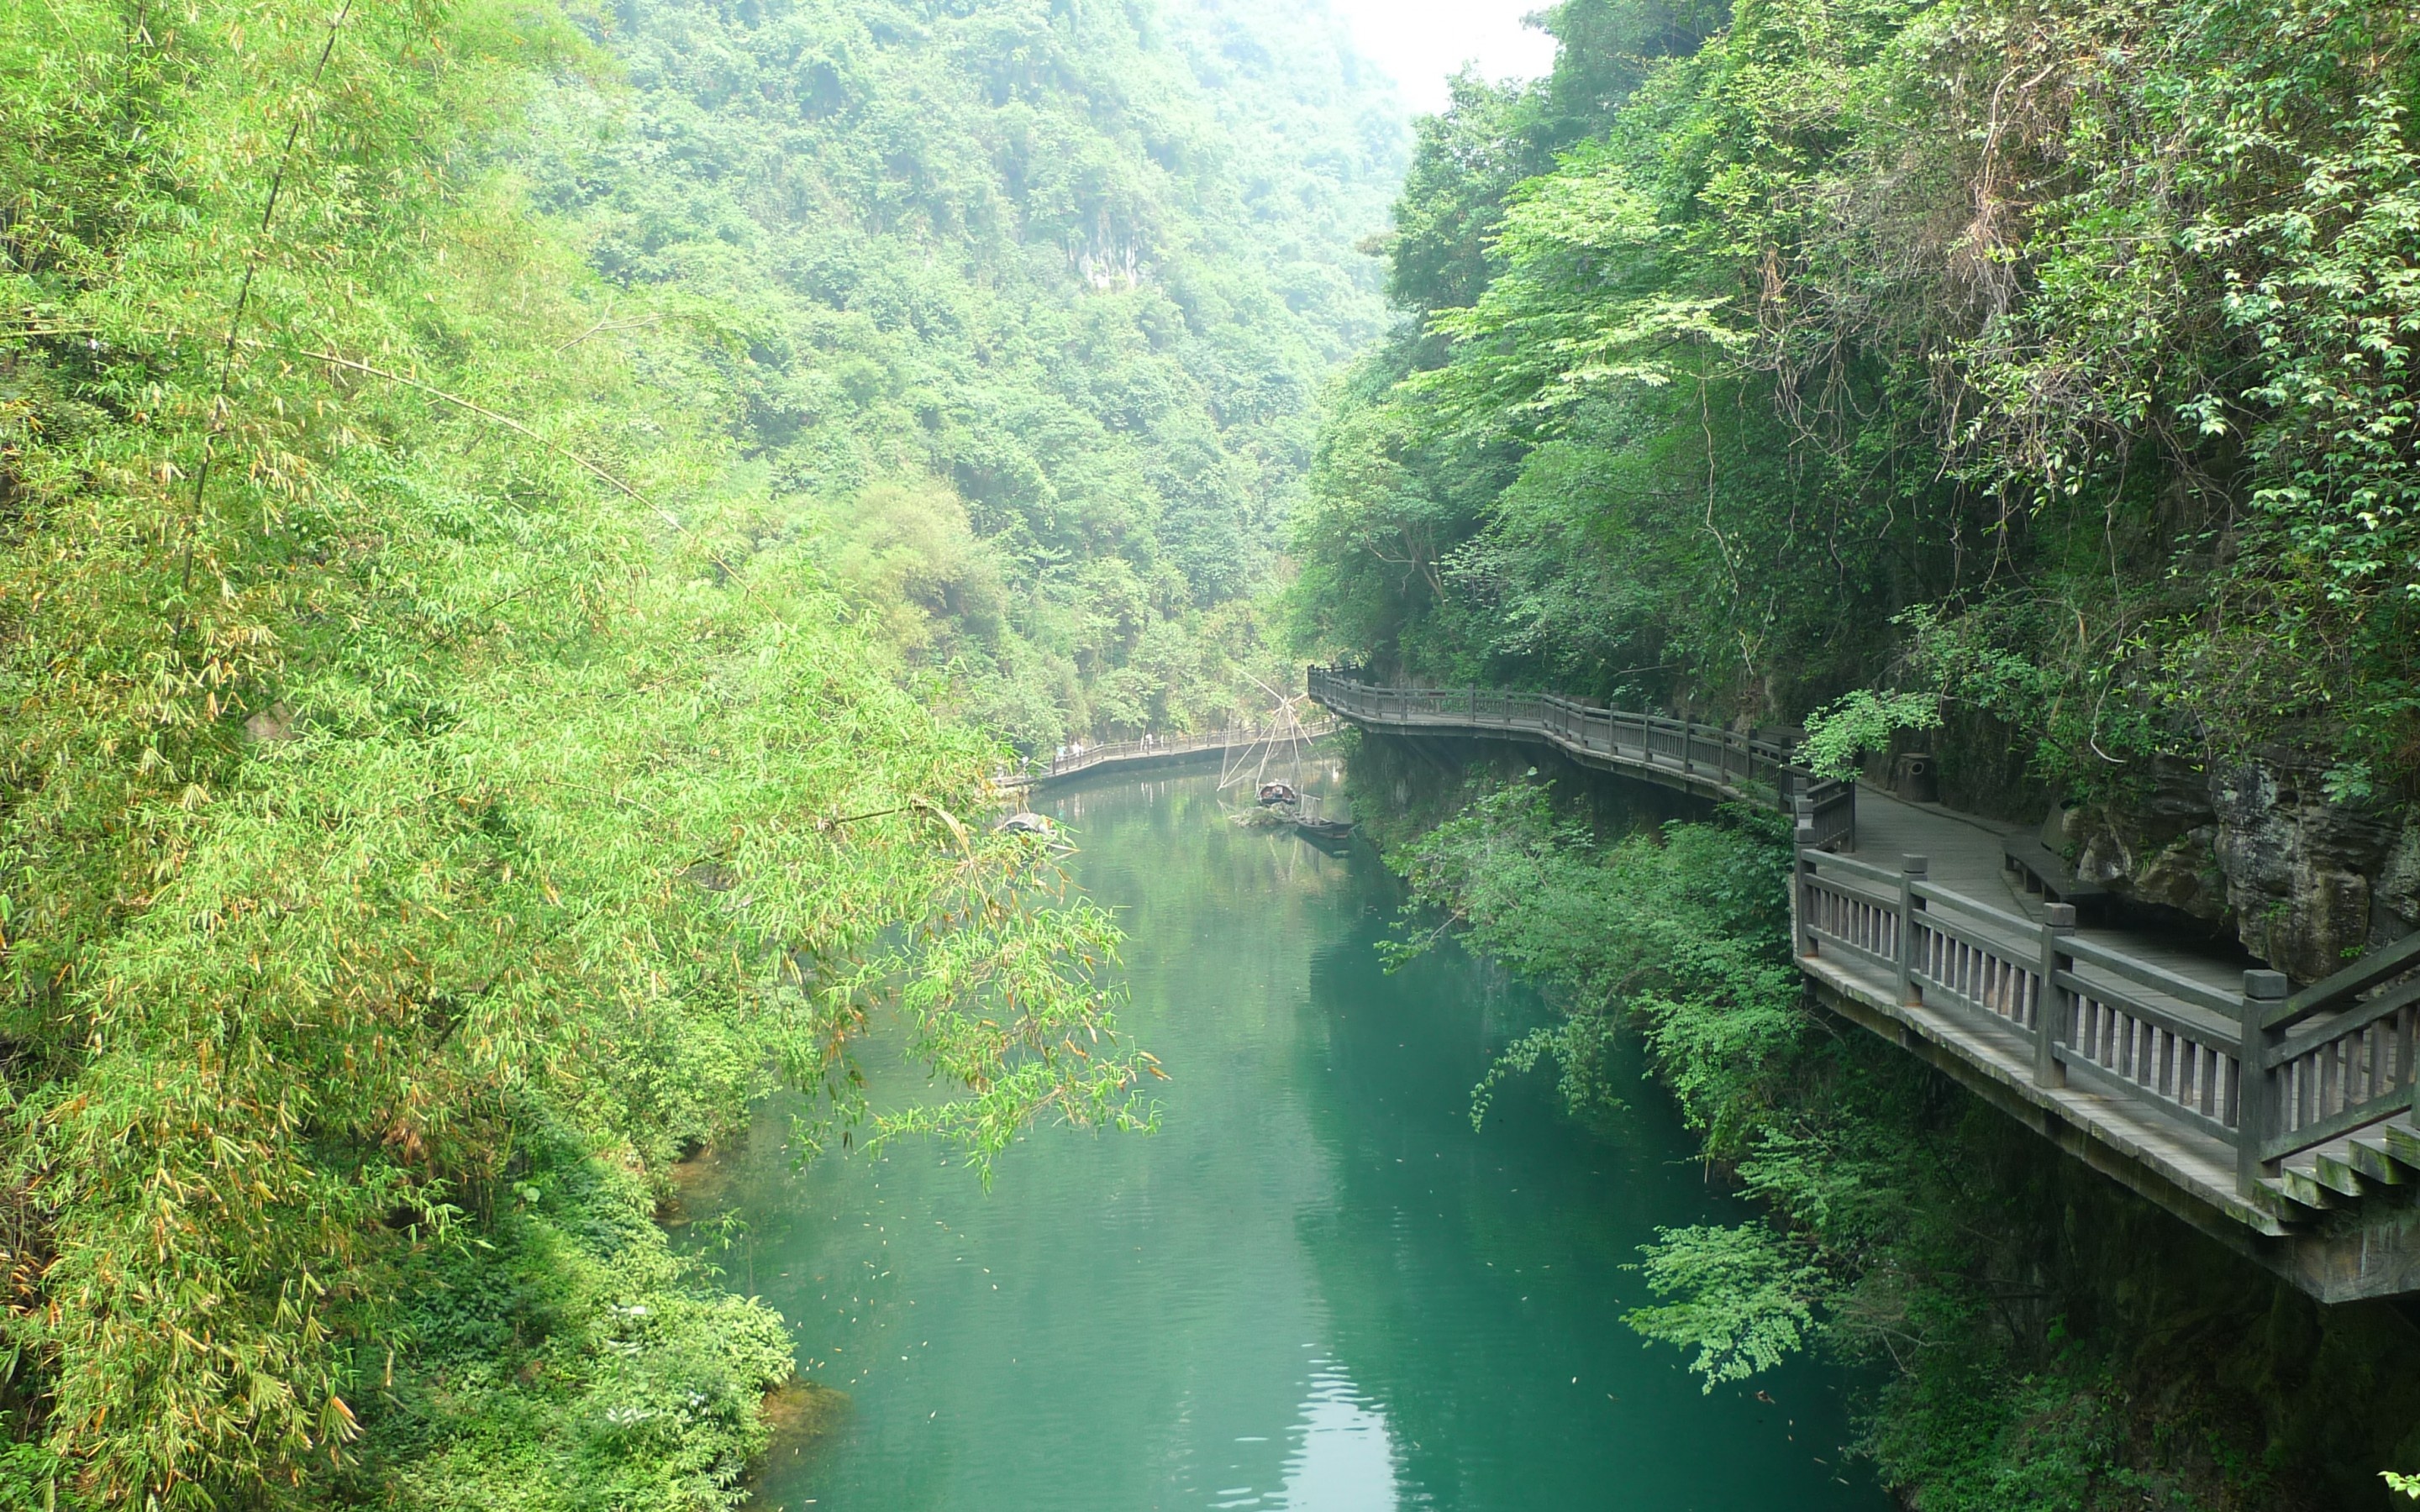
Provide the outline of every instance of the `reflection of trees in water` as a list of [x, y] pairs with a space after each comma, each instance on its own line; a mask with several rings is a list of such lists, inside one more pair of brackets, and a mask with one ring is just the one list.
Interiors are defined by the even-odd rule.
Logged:
[[[1486, 1509], [1602, 1503], [1622, 1452], [1670, 1463], [1635, 1473], [1683, 1486], [1727, 1428], [1663, 1355], [1648, 1355], [1617, 1320], [1622, 1272], [1652, 1222], [1690, 1222], [1710, 1201], [1659, 1103], [1625, 1144], [1593, 1141], [1555, 1119], [1540, 1086], [1515, 1088], [1483, 1136], [1467, 1128], [1468, 1092], [1498, 1047], [1542, 1011], [1533, 995], [1450, 949], [1388, 978], [1371, 949], [1393, 917], [1399, 889], [1365, 850], [1347, 862], [1226, 822], [1206, 772], [1047, 794], [1047, 811], [1073, 826], [1077, 875], [1096, 901], [1117, 906], [1129, 935], [1130, 1026], [1170, 1066], [1166, 1126], [1153, 1140], [1036, 1134], [1002, 1163], [993, 1193], [916, 1146], [791, 1174], [773, 1118], [742, 1161], [757, 1288], [799, 1323], [810, 1355], [837, 1344], [851, 1373], [872, 1361], [843, 1427], [791, 1472], [768, 1471], [764, 1501], [830, 1508], [1262, 1505], [1347, 1509], [1366, 1490], [1381, 1504]], [[1648, 1432], [1578, 1410], [1568, 1377], [1611, 1368], [1663, 1377], [1673, 1410]], [[799, 1281], [845, 1276], [853, 1316]]]
[[1510, 1196], [1533, 1142], [1502, 1133], [1535, 1114], [1527, 1088], [1507, 1102], [1484, 1138], [1474, 1138], [1466, 1119], [1471, 1088], [1535, 1002], [1455, 949], [1444, 949], [1391, 977], [1381, 975], [1373, 947], [1385, 925], [1375, 914], [1321, 951], [1313, 976], [1312, 1019], [1323, 1028], [1334, 1095], [1314, 1104], [1314, 1123], [1336, 1162], [1336, 1201], [1301, 1216], [1295, 1227], [1329, 1305], [1332, 1354], [1388, 1415], [1407, 1486], [1443, 1504], [1518, 1504], [1486, 1489], [1488, 1456], [1472, 1456], [1472, 1445], [1510, 1434], [1537, 1410], [1521, 1399], [1520, 1381], [1535, 1375], [1538, 1339], [1509, 1340], [1481, 1319], [1507, 1300], [1486, 1267], [1492, 1257], [1508, 1279], [1532, 1241], [1524, 1209]]
[[[1069, 791], [1053, 798], [1053, 815], [1072, 827], [1080, 852], [1074, 869], [1090, 896], [1115, 905], [1130, 940], [1214, 938], [1244, 953], [1271, 954], [1279, 935], [1308, 937], [1316, 929], [1302, 910], [1335, 891], [1342, 861], [1321, 855], [1290, 832], [1257, 832], [1229, 823], [1213, 778], [1207, 774]], [[1305, 767], [1304, 786], [1317, 794], [1326, 784], [1324, 764]], [[1087, 830], [1117, 826], [1113, 842], [1092, 846]], [[1145, 951], [1130, 947], [1128, 960], [1145, 959]]]
[[1648, 782], [1580, 766], [1551, 747], [1502, 740], [1425, 736], [1394, 736], [1364, 733], [1355, 747], [1344, 775], [1344, 788], [1365, 830], [1383, 841], [1408, 839], [1452, 816], [1470, 797], [1473, 785], [1534, 779], [1552, 783], [1560, 810], [1590, 822], [1601, 835], [1615, 836], [1681, 819], [1704, 819], [1713, 810], [1707, 801]]
[[[819, 1290], [781, 1305], [808, 1325], [809, 1349], [837, 1343], [852, 1363], [879, 1345], [880, 1368], [853, 1388], [860, 1407], [823, 1458], [765, 1491], [768, 1503], [815, 1496], [824, 1506], [1138, 1506], [1207, 1504], [1220, 1487], [1280, 1488], [1311, 1342], [1326, 1333], [1318, 1297], [1284, 1213], [1328, 1205], [1330, 1177], [1288, 1086], [1311, 942], [1334, 929], [1335, 866], [1286, 836], [1246, 835], [1222, 818], [1213, 773], [1047, 794], [1041, 807], [1071, 828], [1078, 876], [1094, 899], [1120, 908], [1135, 999], [1126, 1023], [1170, 1067], [1168, 1129], [1151, 1141], [1036, 1133], [1004, 1161], [988, 1197], [963, 1173], [902, 1145], [886, 1163], [843, 1162], [792, 1179], [760, 1162], [768, 1204], [756, 1250], [757, 1277], [864, 1273], [869, 1254], [892, 1277], [849, 1291], [879, 1313], [879, 1327], [832, 1315]], [[889, 1222], [880, 1245], [860, 1225]]]
[[[1620, 1320], [1637, 1252], [1658, 1227], [1692, 1223], [1738, 1205], [1704, 1180], [1689, 1139], [1660, 1091], [1649, 1086], [1600, 1134], [1561, 1118], [1546, 1070], [1508, 1087], [1481, 1134], [1468, 1125], [1471, 1088], [1504, 1044], [1544, 1013], [1536, 995], [1450, 945], [1387, 977], [1375, 954], [1390, 908], [1379, 907], [1317, 950], [1298, 1080], [1326, 1077], [1328, 1095], [1308, 1102], [1315, 1139], [1333, 1164], [1334, 1198], [1295, 1224], [1330, 1315], [1329, 1353], [1389, 1425], [1408, 1497], [1445, 1508], [1597, 1504], [1619, 1483], [1650, 1504], [1773, 1479], [1803, 1487], [1805, 1506], [1849, 1494], [1807, 1460], [1776, 1462], [1776, 1444], [1729, 1442], [1735, 1402], [1707, 1402], [1667, 1355], [1650, 1354]], [[1625, 1071], [1640, 1070], [1635, 1047], [1624, 1047]]]

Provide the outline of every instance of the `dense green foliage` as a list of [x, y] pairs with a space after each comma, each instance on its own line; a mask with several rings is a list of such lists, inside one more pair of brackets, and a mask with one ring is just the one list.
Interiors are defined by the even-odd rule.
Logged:
[[2420, 774], [2420, 717], [2410, 647], [2420, 629], [2420, 522], [2411, 496], [2420, 418], [2412, 357], [2420, 329], [2420, 164], [2411, 119], [2420, 65], [2412, 8], [2387, 0], [1741, 0], [1726, 13], [1658, 0], [1571, 0], [1552, 14], [1562, 46], [1552, 80], [1503, 91], [1466, 83], [1449, 115], [1424, 126], [1390, 248], [1390, 294], [1410, 319], [1363, 367], [1318, 459], [1293, 611], [1307, 639], [1421, 678], [1533, 684], [1764, 720], [1794, 720], [1858, 687], [1888, 687], [1998, 724], [2032, 750], [2038, 778], [2083, 789], [2141, 771], [2155, 751], [2197, 760], [2285, 734], [2335, 755], [2347, 787]]
[[[1551, 79], [1506, 88], [1463, 80], [1449, 113], [1423, 125], [1386, 255], [1401, 327], [1359, 366], [1320, 441], [1287, 610], [1303, 643], [1408, 680], [1549, 687], [1717, 718], [1811, 724], [1810, 759], [1837, 772], [1910, 727], [1966, 747], [2001, 803], [2118, 797], [2169, 757], [2197, 766], [2285, 741], [2328, 763], [2331, 799], [2420, 788], [2420, 521], [2411, 491], [2419, 458], [2420, 38], [2412, 7], [2382, 0], [1567, 0], [1547, 18], [1561, 45]], [[1867, 1443], [1887, 1477], [1924, 1507], [2380, 1504], [2381, 1470], [2420, 1460], [2408, 1401], [2377, 1406], [2404, 1324], [2372, 1310], [2376, 1342], [2063, 1165], [1906, 1059], [1807, 1014], [1782, 929], [1782, 855], [1749, 816], [1598, 841], [1519, 784], [1435, 823], [1399, 854], [1422, 902], [1559, 995], [1563, 1017], [1514, 1047], [1502, 1074], [1551, 1057], [1576, 1110], [1604, 1107], [1614, 1036], [1635, 1028], [1715, 1161], [1771, 1206], [1772, 1223], [1668, 1233], [1641, 1267], [1659, 1301], [1633, 1319], [1715, 1382], [1740, 1380], [1812, 1340], [1887, 1371]]]
[[710, 1272], [673, 1253], [656, 1221], [656, 1195], [637, 1164], [596, 1159], [574, 1131], [534, 1115], [522, 1122], [520, 1176], [477, 1216], [478, 1243], [416, 1248], [399, 1272], [410, 1355], [382, 1391], [366, 1440], [329, 1488], [338, 1502], [540, 1512], [596, 1507], [710, 1507], [728, 1504], [742, 1466], [767, 1437], [758, 1411], [765, 1389], [791, 1376], [794, 1346], [781, 1318], [768, 1307], [718, 1288]]
[[950, 700], [1034, 748], [1075, 735], [1196, 726], [1270, 702], [1249, 676], [1277, 681], [1287, 666], [1264, 640], [1255, 604], [1312, 447], [1312, 399], [1333, 367], [1380, 329], [1375, 270], [1350, 247], [1377, 225], [1401, 167], [1400, 127], [1323, 13], [1261, 0], [1168, 9], [983, 3], [717, 4], [705, 0], [634, 0], [600, 13], [596, 27], [627, 69], [627, 90], [565, 85], [541, 103], [559, 128], [528, 163], [539, 198], [573, 221], [596, 267], [633, 296], [711, 301], [727, 351], [717, 364], [739, 405], [738, 448], [772, 490], [815, 519], [850, 601], [900, 658], [939, 671]]
[[[1362, 108], [1312, 49], [1253, 59], [1218, 10], [1159, 38], [1142, 14], [866, 6], [782, 14], [632, 7], [582, 30], [547, 9], [466, 0], [363, 8], [238, 0], [173, 8], [28, 0], [0, 9], [0, 1026], [6, 1043], [7, 1499], [35, 1504], [722, 1506], [788, 1358], [779, 1321], [675, 1258], [650, 1220], [653, 1182], [777, 1078], [818, 1095], [814, 1139], [939, 1134], [981, 1165], [1036, 1118], [1115, 1127], [1149, 1119], [1097, 972], [1117, 936], [1029, 840], [982, 830], [993, 738], [935, 716], [921, 694], [950, 692], [1047, 740], [1058, 717], [1119, 722], [1164, 688], [1197, 712], [1220, 699], [1141, 656], [1159, 625], [1185, 649], [1260, 566], [1224, 543], [1277, 508], [1307, 442], [1300, 396], [1366, 316], [1330, 243], [1388, 145], [1374, 131], [1323, 157], [1303, 137]], [[935, 1072], [932, 1102], [873, 1117], [850, 1055], [879, 1013]], [[1228, 104], [1247, 120], [1295, 101], [1266, 174], [1248, 177], [1176, 62], [1244, 77]], [[902, 687], [897, 592], [934, 608], [937, 675]], [[1012, 698], [1028, 650], [1077, 680]], [[999, 637], [979, 656], [981, 572], [997, 572]]]
[[1769, 1209], [1764, 1222], [1667, 1230], [1640, 1265], [1655, 1302], [1629, 1315], [1643, 1336], [1679, 1348], [1708, 1385], [1742, 1381], [1809, 1345], [1870, 1367], [1882, 1384], [1867, 1406], [1864, 1445], [1885, 1482], [1928, 1510], [2384, 1505], [2379, 1473], [2420, 1452], [2406, 1385], [2410, 1326], [2384, 1305], [2322, 1308], [2077, 1165], [1885, 1043], [1811, 1011], [1788, 951], [1787, 846], [1769, 815], [1747, 812], [1600, 837], [1590, 825], [1558, 813], [1544, 783], [1518, 780], [1491, 789], [1392, 854], [1412, 887], [1407, 949], [1435, 935], [1437, 909], [1477, 947], [1549, 989], [1559, 1011], [1555, 1024], [1513, 1045], [1498, 1076], [1553, 1056], [1567, 1103], [1585, 1119], [1620, 1101], [1613, 1040], [1636, 1032], [1707, 1155]]

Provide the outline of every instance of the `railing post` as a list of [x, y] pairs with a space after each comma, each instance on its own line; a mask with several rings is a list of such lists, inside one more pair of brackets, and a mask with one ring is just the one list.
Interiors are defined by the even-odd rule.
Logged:
[[2263, 1159], [2262, 1149], [2278, 1128], [2274, 1078], [2266, 1059], [2277, 1038], [2266, 1026], [2266, 1019], [2288, 995], [2288, 983], [2285, 974], [2272, 970], [2246, 970], [2242, 977], [2241, 1032], [2238, 1054], [2238, 1192], [2249, 1196], [2262, 1177], [2274, 1174], [2278, 1162]]
[[2033, 1080], [2038, 1087], [2052, 1088], [2067, 1085], [2066, 1068], [2055, 1053], [2058, 1045], [2064, 1041], [2069, 1019], [2069, 995], [2055, 980], [2060, 973], [2073, 971], [2073, 958], [2066, 949], [2067, 941], [2075, 933], [2077, 914], [2073, 904], [2050, 904], [2041, 934], [2037, 1001], [2035, 1005], [2036, 1054]]
[[1929, 859], [1921, 856], [1903, 856], [1900, 884], [1897, 950], [1899, 1002], [1906, 1007], [1922, 1006], [1921, 985], [1916, 979], [1916, 916], [1924, 910], [1924, 902], [1914, 895], [1914, 887], [1925, 879], [1929, 872]]
[[1798, 833], [1800, 844], [1795, 852], [1796, 861], [1793, 869], [1792, 913], [1797, 933], [1796, 953], [1803, 958], [1813, 958], [1820, 952], [1814, 925], [1809, 916], [1812, 888], [1807, 884], [1817, 871], [1813, 849], [1808, 842], [1812, 833], [1811, 822], [1802, 817]]

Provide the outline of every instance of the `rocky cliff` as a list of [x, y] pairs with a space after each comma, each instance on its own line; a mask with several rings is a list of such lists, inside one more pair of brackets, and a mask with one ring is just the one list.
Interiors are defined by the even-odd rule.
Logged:
[[2369, 948], [2420, 929], [2420, 806], [2330, 798], [2320, 770], [2276, 750], [2203, 771], [2180, 763], [2164, 763], [2142, 791], [2124, 802], [2054, 810], [2043, 825], [2043, 841], [2071, 858], [2079, 874], [2137, 903], [2170, 909], [2236, 936], [2248, 950], [2303, 982], [2323, 977]]

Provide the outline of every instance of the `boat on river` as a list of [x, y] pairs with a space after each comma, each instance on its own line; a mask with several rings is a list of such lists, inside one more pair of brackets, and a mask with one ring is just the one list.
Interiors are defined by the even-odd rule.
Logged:
[[1293, 822], [1296, 832], [1303, 838], [1322, 849], [1333, 852], [1341, 851], [1347, 845], [1355, 825], [1352, 822], [1320, 818], [1297, 816]]

